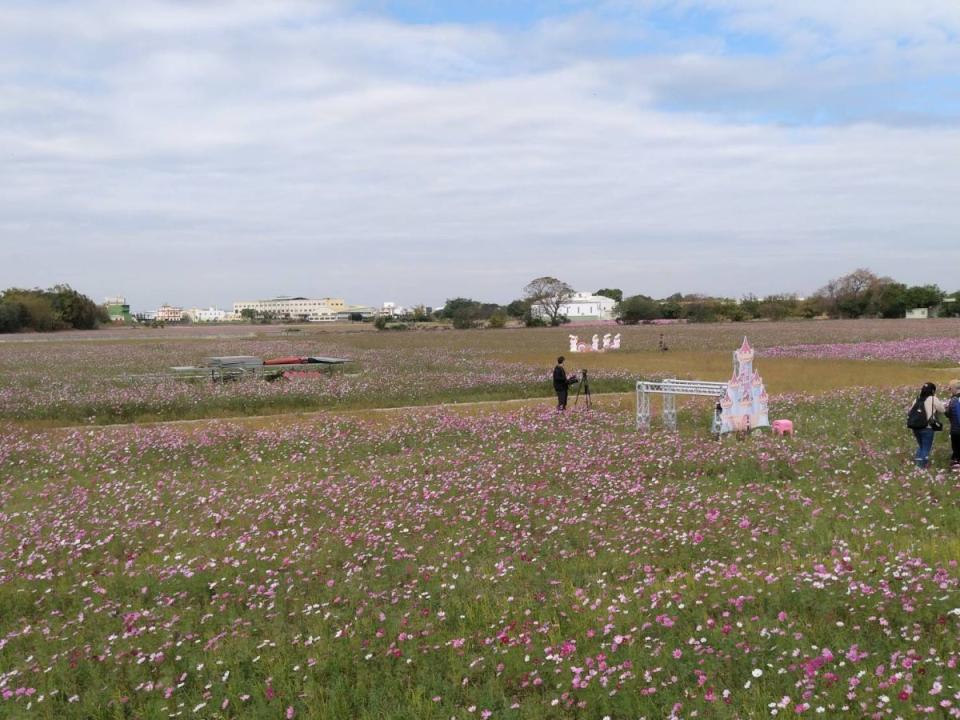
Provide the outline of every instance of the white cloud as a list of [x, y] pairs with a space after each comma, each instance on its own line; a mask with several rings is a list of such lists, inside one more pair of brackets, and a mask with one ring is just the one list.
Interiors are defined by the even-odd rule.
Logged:
[[[825, 78], [792, 59], [731, 57], [695, 52], [598, 58], [594, 41], [609, 31], [594, 15], [547, 22], [524, 35], [518, 31], [454, 26], [408, 26], [315, 3], [225, 3], [129, 3], [101, 23], [71, 3], [0, 10], [0, 82], [0, 253], [0, 286], [69, 282], [96, 295], [123, 291], [139, 305], [174, 300], [197, 305], [277, 292], [341, 293], [356, 301], [433, 301], [460, 293], [509, 301], [532, 276], [550, 272], [587, 288], [614, 285], [655, 294], [684, 290], [735, 292], [736, 280], [761, 272], [749, 287], [758, 292], [813, 289], [828, 277], [860, 265], [913, 282], [928, 281], [932, 263], [958, 259], [952, 241], [960, 228], [951, 197], [960, 183], [960, 132], [953, 126], [900, 127], [883, 120], [808, 128], [757, 122], [753, 115], [801, 112], [825, 97], [838, 104], [863, 78], [860, 60], [834, 59]], [[740, 22], [770, 29], [796, 20], [770, 3], [715, 0]], [[809, 17], [832, 21], [836, 37], [852, 31], [853, 19], [834, 18], [812, 2]], [[573, 27], [589, 26], [587, 48], [578, 53]], [[874, 38], [894, 21], [875, 20]], [[664, 102], [689, 111], [667, 113]]]

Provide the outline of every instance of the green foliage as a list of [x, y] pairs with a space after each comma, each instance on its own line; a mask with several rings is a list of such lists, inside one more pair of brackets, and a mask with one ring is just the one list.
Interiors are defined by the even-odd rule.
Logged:
[[447, 301], [439, 316], [452, 320], [454, 328], [461, 329], [468, 329], [480, 326], [485, 321], [489, 321], [495, 314], [503, 312], [503, 308], [495, 303], [484, 303], [468, 298], [455, 298]]
[[529, 311], [530, 307], [528, 302], [522, 298], [511, 302], [506, 307], [506, 312], [510, 317], [519, 318], [524, 318]]
[[542, 318], [534, 315], [529, 308], [524, 316], [524, 323], [526, 327], [536, 328], [537, 327], [547, 327], [549, 323]]
[[240, 315], [244, 318], [251, 322], [253, 322], [257, 317], [257, 311], [252, 308], [245, 308], [241, 310]]
[[0, 333], [16, 332], [22, 328], [24, 324], [26, 316], [26, 310], [23, 305], [14, 300], [0, 300]]
[[452, 313], [453, 326], [457, 329], [469, 329], [475, 327], [479, 320], [479, 305], [471, 306], [461, 307]]
[[375, 318], [374, 323], [374, 327], [378, 330], [382, 330], [386, 329], [388, 323], [388, 319], [385, 315], [380, 315]]
[[858, 269], [847, 275], [831, 280], [814, 295], [820, 303], [823, 311], [832, 317], [848, 318], [869, 317], [881, 317], [890, 318], [903, 317], [906, 311], [913, 308], [933, 308], [942, 302], [945, 295], [935, 284], [908, 287], [889, 278], [877, 276], [867, 269]]
[[56, 286], [46, 293], [49, 297], [55, 314], [61, 323], [74, 329], [95, 329], [101, 322], [109, 322], [109, 317], [105, 308], [98, 305], [88, 297], [64, 284]]
[[478, 308], [481, 304], [480, 302], [469, 298], [457, 297], [459, 298], [448, 299], [443, 308], [439, 311], [439, 315], [444, 318], [453, 320], [458, 311]]
[[623, 300], [623, 291], [618, 288], [604, 288], [596, 291], [594, 294], [598, 296], [602, 296], [610, 298], [619, 303]]
[[884, 318], [903, 318], [908, 307], [907, 292], [906, 285], [899, 283], [889, 283], [881, 288], [877, 294], [876, 299], [878, 314]]
[[498, 310], [491, 315], [487, 324], [489, 328], [499, 329], [505, 327], [508, 317], [506, 312], [502, 310]]
[[22, 329], [30, 329], [41, 332], [63, 329], [94, 329], [102, 323], [109, 322], [109, 317], [105, 308], [98, 305], [88, 297], [74, 290], [68, 285], [58, 285], [46, 290], [34, 289], [10, 288], [0, 293], [0, 332], [10, 332]]
[[650, 297], [643, 295], [635, 295], [618, 302], [615, 311], [618, 318], [623, 322], [627, 324], [633, 324], [654, 319], [661, 317], [661, 309], [659, 304]]
[[12, 289], [4, 292], [3, 301], [17, 303], [21, 307], [22, 327], [40, 332], [48, 332], [66, 327], [61, 323], [55, 313], [53, 305], [49, 296], [46, 292], [39, 290], [30, 290]]
[[931, 285], [913, 286], [906, 289], [905, 296], [908, 308], [932, 308], [940, 304], [943, 300], [945, 295], [936, 284]]

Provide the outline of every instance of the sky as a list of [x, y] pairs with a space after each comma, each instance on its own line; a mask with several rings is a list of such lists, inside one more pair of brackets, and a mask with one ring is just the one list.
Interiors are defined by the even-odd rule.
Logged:
[[960, 251], [960, 4], [957, 0], [399, 0], [0, 0], [0, 288], [69, 284], [93, 298], [124, 294], [135, 310], [167, 304], [204, 307], [280, 295], [333, 296], [364, 304], [440, 305], [453, 296], [508, 303], [534, 278], [550, 274], [583, 291], [616, 286], [629, 295], [811, 293], [830, 279], [863, 266], [910, 284], [936, 283], [953, 292]]

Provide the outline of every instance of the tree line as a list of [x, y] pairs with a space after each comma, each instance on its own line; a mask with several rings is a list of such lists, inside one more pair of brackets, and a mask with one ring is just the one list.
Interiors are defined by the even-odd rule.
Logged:
[[109, 323], [109, 316], [105, 308], [67, 285], [58, 285], [45, 290], [37, 288], [32, 289], [10, 288], [0, 292], [0, 333], [5, 333], [29, 330], [44, 332], [65, 329], [94, 329], [102, 323]]
[[[734, 322], [754, 320], [773, 320], [825, 318], [903, 318], [908, 310], [918, 308], [936, 309], [941, 317], [960, 316], [960, 290], [949, 295], [934, 284], [910, 286], [888, 277], [878, 276], [868, 269], [858, 269], [850, 273], [831, 280], [809, 297], [802, 298], [794, 294], [775, 294], [759, 297], [751, 294], [738, 299], [680, 292], [659, 299], [643, 294], [625, 296], [620, 288], [600, 288], [592, 294], [608, 297], [616, 301], [614, 316], [625, 325], [660, 320], [674, 320], [690, 322]], [[520, 320], [529, 326], [560, 325], [568, 320], [562, 313], [563, 306], [574, 294], [573, 287], [557, 278], [540, 277], [525, 286], [523, 296], [505, 305], [480, 301], [464, 297], [451, 298], [433, 317], [425, 316], [418, 320], [447, 319], [457, 328], [486, 327], [503, 327], [509, 319]]]

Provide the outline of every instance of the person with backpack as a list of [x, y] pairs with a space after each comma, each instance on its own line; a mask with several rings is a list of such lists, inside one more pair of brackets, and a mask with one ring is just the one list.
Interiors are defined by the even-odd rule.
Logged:
[[913, 431], [918, 446], [915, 456], [915, 463], [917, 467], [924, 468], [928, 466], [933, 444], [935, 431], [942, 430], [942, 424], [937, 417], [937, 413], [946, 413], [946, 407], [936, 396], [936, 385], [929, 382], [923, 385], [917, 398], [910, 410], [907, 417], [907, 427]]
[[960, 380], [952, 380], [949, 386], [952, 394], [946, 406], [946, 414], [950, 423], [950, 434], [952, 454], [951, 461], [951, 468], [957, 468], [960, 464]]

